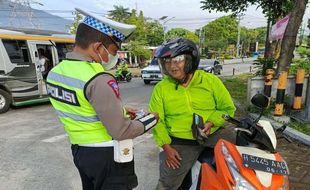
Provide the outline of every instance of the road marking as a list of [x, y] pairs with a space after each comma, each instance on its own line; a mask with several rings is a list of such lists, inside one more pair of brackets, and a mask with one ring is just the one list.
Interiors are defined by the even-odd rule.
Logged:
[[67, 134], [64, 134], [60, 135], [49, 138], [43, 140], [41, 141], [51, 143], [55, 142], [60, 141], [66, 138], [67, 138], [68, 135]]

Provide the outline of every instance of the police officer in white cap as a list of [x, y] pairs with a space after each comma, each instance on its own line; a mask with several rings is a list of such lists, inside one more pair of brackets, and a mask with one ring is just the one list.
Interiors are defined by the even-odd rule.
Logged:
[[[85, 15], [84, 21], [79, 24], [76, 35], [75, 46], [73, 52], [67, 54], [67, 59], [61, 62], [49, 72], [47, 79], [47, 88], [51, 102], [64, 126], [65, 130], [68, 134], [72, 147], [72, 152], [75, 164], [80, 174], [82, 181], [83, 189], [88, 190], [131, 189], [137, 186], [138, 182], [134, 170], [134, 161], [127, 156], [132, 154], [132, 147], [121, 140], [132, 139], [146, 132], [156, 124], [158, 117], [156, 113], [148, 113], [137, 119], [132, 120], [124, 115], [127, 114], [134, 116], [135, 109], [123, 109], [120, 96], [119, 88], [113, 76], [105, 72], [114, 67], [118, 59], [117, 55], [121, 42], [131, 35], [136, 26], [115, 22], [106, 18], [88, 13], [79, 9], [76, 10]], [[116, 157], [119, 162], [115, 162], [114, 154]], [[125, 159], [125, 164], [122, 160], [122, 155]]]

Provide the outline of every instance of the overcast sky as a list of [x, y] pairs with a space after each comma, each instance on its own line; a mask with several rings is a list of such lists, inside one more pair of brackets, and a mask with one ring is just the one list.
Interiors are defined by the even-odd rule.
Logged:
[[[113, 9], [113, 5], [121, 5], [127, 8], [142, 10], [146, 17], [150, 17], [154, 19], [158, 19], [163, 16], [168, 16], [166, 20], [173, 18], [165, 23], [168, 29], [172, 28], [181, 27], [186, 28], [192, 31], [205, 25], [209, 22], [221, 16], [229, 14], [230, 13], [220, 13], [204, 11], [200, 9], [201, 4], [199, 0], [86, 0], [52, 0], [39, 0], [36, 2], [41, 2], [43, 6], [32, 4], [33, 8], [41, 9], [68, 19], [72, 19], [74, 17], [69, 12], [69, 10], [73, 10], [76, 6], [88, 11], [99, 13], [107, 14], [108, 11]], [[260, 27], [266, 25], [266, 19], [262, 13], [261, 9], [256, 6], [250, 6], [241, 20], [241, 25], [250, 28]], [[308, 18], [310, 18], [310, 8], [308, 7], [304, 16], [303, 26], [305, 26]], [[306, 27], [306, 32], [309, 33], [309, 31]]]

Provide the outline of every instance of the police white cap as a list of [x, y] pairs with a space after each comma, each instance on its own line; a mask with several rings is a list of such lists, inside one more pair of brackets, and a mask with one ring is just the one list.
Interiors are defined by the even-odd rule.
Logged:
[[77, 11], [84, 15], [85, 17], [82, 23], [83, 23], [111, 37], [118, 42], [122, 42], [126, 39], [132, 34], [136, 27], [135, 25], [131, 25], [120, 23], [98, 15], [87, 12], [78, 8], [76, 8], [76, 12]]

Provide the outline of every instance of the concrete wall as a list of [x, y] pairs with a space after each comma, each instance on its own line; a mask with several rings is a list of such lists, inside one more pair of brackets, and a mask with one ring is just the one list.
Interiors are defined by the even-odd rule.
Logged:
[[[264, 77], [253, 77], [255, 78], [250, 78], [248, 79], [247, 96], [247, 103], [250, 104], [250, 100], [255, 94], [264, 92]], [[295, 92], [295, 76], [288, 76], [285, 94], [289, 96], [290, 104], [291, 105], [292, 105]], [[276, 95], [278, 82], [278, 78], [273, 78], [272, 83], [272, 87], [271, 96], [275, 101]], [[304, 82], [303, 86], [302, 101], [303, 106], [305, 103], [306, 98], [307, 84], [309, 77], [310, 76], [306, 76]]]

